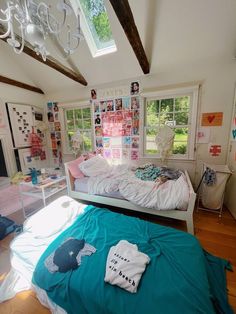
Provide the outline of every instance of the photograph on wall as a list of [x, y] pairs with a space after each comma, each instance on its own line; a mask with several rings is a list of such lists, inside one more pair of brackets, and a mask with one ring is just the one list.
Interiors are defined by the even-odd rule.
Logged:
[[104, 137], [103, 140], [103, 147], [107, 149], [108, 148], [110, 148], [111, 144], [111, 138], [107, 137]]
[[131, 138], [132, 137], [127, 136], [123, 137], [122, 142], [123, 147], [124, 146], [128, 146], [128, 148], [131, 144]]
[[140, 108], [139, 97], [131, 97], [131, 108], [132, 110], [136, 110]]
[[111, 150], [104, 149], [103, 154], [104, 158], [109, 159], [113, 158], [112, 157], [111, 152]]
[[53, 110], [54, 112], [58, 112], [59, 111], [58, 104], [57, 103], [53, 103]]
[[52, 102], [48, 102], [47, 105], [47, 110], [48, 112], [52, 112], [53, 110], [53, 103]]
[[112, 148], [121, 148], [122, 146], [122, 137], [120, 136], [118, 137], [112, 137], [111, 140], [110, 144]]
[[56, 112], [54, 114], [54, 120], [55, 122], [59, 121], [59, 114], [60, 113]]
[[133, 82], [132, 81], [130, 88], [130, 94], [133, 95], [139, 94], [139, 82], [137, 81]]
[[222, 126], [223, 116], [223, 112], [213, 112], [211, 113], [202, 113], [201, 127], [202, 126]]
[[139, 151], [137, 150], [131, 150], [131, 160], [138, 160], [139, 158]]
[[121, 149], [115, 148], [116, 149], [112, 149], [112, 158], [117, 159], [121, 159]]
[[41, 161], [46, 160], [46, 152], [42, 150], [40, 154], [40, 159]]
[[57, 140], [61, 140], [61, 132], [55, 132], [55, 135]]
[[91, 89], [90, 94], [91, 92], [91, 99], [97, 99], [97, 91], [95, 89]]
[[94, 111], [95, 113], [99, 113], [100, 112], [99, 103], [100, 102], [94, 102]]
[[123, 109], [126, 110], [130, 110], [131, 106], [130, 108], [130, 97], [124, 97], [123, 99], [122, 97]]
[[95, 126], [95, 135], [98, 136], [103, 136], [103, 131], [101, 126]]
[[106, 112], [107, 110], [105, 109], [107, 109], [106, 105], [106, 101], [100, 101], [100, 111], [102, 112]]
[[48, 122], [54, 122], [54, 117], [53, 112], [49, 111], [47, 114], [48, 120]]
[[96, 114], [95, 120], [94, 121], [95, 125], [100, 125], [101, 123], [101, 119], [99, 114]]
[[126, 160], [130, 158], [129, 149], [122, 149], [122, 159], [126, 159]]
[[138, 149], [139, 147], [139, 137], [132, 137], [131, 142], [131, 147], [134, 149]]
[[103, 148], [96, 148], [96, 154], [99, 155], [103, 155]]
[[119, 98], [115, 99], [115, 107], [116, 111], [122, 110], [123, 109], [122, 104], [122, 98]]
[[56, 122], [54, 123], [55, 129], [55, 131], [61, 131], [61, 129], [60, 122]]
[[55, 131], [54, 123], [50, 123], [48, 124], [49, 126], [49, 131]]
[[106, 101], [107, 111], [114, 111], [114, 104], [113, 100], [108, 100]]
[[102, 137], [96, 137], [96, 147], [98, 148], [102, 148], [103, 146], [103, 142]]

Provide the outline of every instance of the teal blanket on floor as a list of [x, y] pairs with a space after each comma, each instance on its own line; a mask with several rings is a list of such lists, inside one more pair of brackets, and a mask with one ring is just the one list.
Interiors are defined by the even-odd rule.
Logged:
[[[133, 314], [156, 313], [160, 314], [223, 313], [232, 313], [227, 301], [225, 270], [227, 266], [227, 261], [215, 257], [203, 251], [197, 239], [193, 236], [184, 232], [120, 214], [114, 213], [106, 209], [97, 208], [93, 206], [88, 206], [83, 214], [79, 216], [75, 223], [61, 234], [47, 249], [41, 257], [38, 263], [33, 276], [33, 283], [46, 291], [50, 299], [67, 311], [68, 314], [98, 314], [102, 313]], [[137, 293], [133, 294], [116, 286], [104, 282], [107, 255], [111, 246], [115, 245], [122, 239], [137, 245], [139, 250], [147, 254], [152, 259], [142, 276]], [[83, 256], [81, 265], [77, 269], [62, 273], [58, 272], [50, 273], [44, 265], [45, 259], [63, 243], [69, 237], [84, 239], [88, 243], [96, 248], [96, 252], [90, 256]]]

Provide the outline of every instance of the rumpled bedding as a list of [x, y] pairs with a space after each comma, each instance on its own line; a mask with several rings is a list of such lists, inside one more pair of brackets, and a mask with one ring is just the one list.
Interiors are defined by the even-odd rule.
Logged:
[[[165, 182], [157, 181], [158, 182], [150, 181], [144, 181], [137, 178], [129, 165], [110, 165], [104, 168], [104, 163], [101, 157], [98, 159], [93, 158], [89, 160], [89, 165], [88, 194], [101, 195], [119, 191], [124, 198], [137, 205], [158, 210], [166, 210], [177, 209], [186, 210], [188, 205], [189, 195], [189, 189], [185, 175], [179, 171], [179, 178], [176, 180], [169, 180]], [[87, 167], [88, 161], [86, 161], [79, 166], [82, 171]], [[101, 160], [101, 168], [99, 163]], [[95, 169], [93, 173], [92, 169]], [[99, 168], [99, 174], [97, 173]]]

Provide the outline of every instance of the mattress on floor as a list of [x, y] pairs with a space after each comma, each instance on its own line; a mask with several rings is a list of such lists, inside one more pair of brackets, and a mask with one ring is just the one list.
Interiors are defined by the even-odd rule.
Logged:
[[[75, 191], [84, 193], [88, 193], [88, 181], [89, 177], [85, 177], [77, 179], [76, 179], [74, 183]], [[102, 194], [100, 195], [113, 198], [124, 199], [122, 200], [126, 199], [121, 195], [119, 191], [108, 193]]]

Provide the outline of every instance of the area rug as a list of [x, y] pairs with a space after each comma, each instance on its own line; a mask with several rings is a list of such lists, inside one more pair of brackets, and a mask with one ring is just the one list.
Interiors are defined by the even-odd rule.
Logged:
[[[22, 205], [20, 193], [19, 188], [19, 186], [14, 184], [9, 184], [3, 187], [0, 187], [0, 215], [4, 216], [8, 216], [12, 214], [17, 211], [22, 210]], [[27, 216], [31, 214], [30, 213], [40, 209], [44, 207], [43, 202], [43, 200], [32, 197], [31, 196], [23, 195], [23, 200], [24, 204], [25, 212]], [[53, 200], [61, 196], [66, 194], [66, 190], [62, 190], [61, 192], [54, 195], [48, 199], [47, 200], [47, 204], [48, 204]]]
[[[9, 185], [1, 187], [0, 192], [0, 214], [4, 216], [7, 216], [17, 211], [22, 209], [22, 206], [20, 194], [18, 185], [13, 185], [9, 184]], [[25, 208], [27, 208], [30, 204], [31, 206], [35, 203], [39, 203], [37, 199], [29, 196], [24, 195], [23, 198]]]

